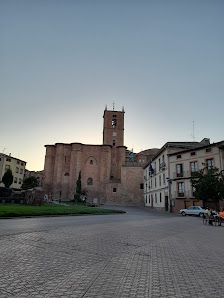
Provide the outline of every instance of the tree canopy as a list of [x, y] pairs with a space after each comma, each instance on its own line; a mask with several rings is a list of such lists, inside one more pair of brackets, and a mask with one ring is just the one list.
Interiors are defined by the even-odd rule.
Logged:
[[6, 188], [9, 188], [13, 182], [13, 177], [12, 172], [9, 168], [5, 173], [2, 178], [2, 181]]
[[23, 183], [21, 188], [25, 190], [33, 188], [38, 186], [38, 182], [36, 177], [32, 176], [31, 177], [25, 178], [24, 177]]
[[195, 189], [195, 197], [200, 200], [201, 200], [205, 203], [209, 201], [211, 201], [215, 203], [217, 209], [219, 206], [219, 202], [220, 200], [224, 200], [224, 178], [223, 171], [219, 172], [220, 171], [216, 168], [208, 168], [206, 167], [203, 169], [191, 176], [191, 181], [192, 185]]

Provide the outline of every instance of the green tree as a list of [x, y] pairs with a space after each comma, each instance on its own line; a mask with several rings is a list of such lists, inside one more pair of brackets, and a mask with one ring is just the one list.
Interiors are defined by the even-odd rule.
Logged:
[[9, 188], [13, 182], [13, 177], [12, 172], [9, 168], [5, 173], [2, 178], [2, 181], [6, 188]]
[[81, 189], [82, 191], [81, 184], [81, 172], [80, 170], [79, 174], [76, 184], [76, 193], [81, 194]]
[[211, 168], [209, 169], [206, 167], [203, 169], [191, 176], [191, 181], [192, 185], [195, 189], [195, 197], [200, 200], [202, 200], [204, 204], [209, 201], [210, 201], [214, 202], [217, 209], [219, 208], [219, 202], [220, 200], [224, 200], [224, 179], [223, 170], [219, 173], [217, 168]]
[[36, 177], [32, 176], [31, 177], [25, 178], [24, 177], [23, 183], [21, 188], [25, 190], [33, 188], [38, 186], [38, 182]]

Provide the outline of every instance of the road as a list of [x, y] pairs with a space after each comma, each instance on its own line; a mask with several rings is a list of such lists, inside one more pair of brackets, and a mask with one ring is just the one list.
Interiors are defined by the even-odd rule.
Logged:
[[128, 212], [124, 214], [76, 216], [0, 219], [0, 298], [9, 297], [86, 297], [118, 297], [122, 298], [129, 297], [199, 297], [203, 298], [212, 297], [223, 297], [224, 289], [224, 226], [204, 226], [200, 218], [191, 216], [185, 217], [170, 214], [164, 215], [150, 211], [146, 208], [118, 207]]

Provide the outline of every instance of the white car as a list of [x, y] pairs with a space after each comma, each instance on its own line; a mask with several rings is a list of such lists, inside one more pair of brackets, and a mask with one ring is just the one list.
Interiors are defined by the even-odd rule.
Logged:
[[201, 217], [203, 217], [205, 210], [206, 209], [204, 209], [199, 206], [190, 206], [190, 207], [186, 209], [182, 209], [181, 208], [180, 213], [182, 216], [191, 215], [197, 215]]

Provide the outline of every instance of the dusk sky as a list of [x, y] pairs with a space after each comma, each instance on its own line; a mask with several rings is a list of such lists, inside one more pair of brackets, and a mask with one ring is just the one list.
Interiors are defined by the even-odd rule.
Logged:
[[46, 144], [80, 142], [84, 144], [102, 144], [103, 114], [106, 105], [112, 111], [114, 102], [115, 110], [125, 110], [125, 146], [137, 152], [151, 148], [159, 148], [169, 141], [193, 141], [193, 120], [195, 141], [200, 141], [205, 137], [216, 143], [224, 139], [224, 0], [59, 0], [0, 0], [0, 96], [1, 100], [0, 133], [0, 151], [27, 162], [26, 168], [30, 170], [43, 170]]

